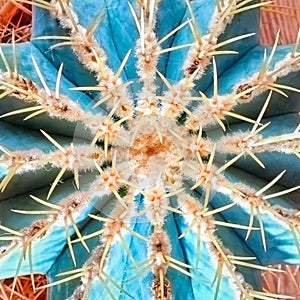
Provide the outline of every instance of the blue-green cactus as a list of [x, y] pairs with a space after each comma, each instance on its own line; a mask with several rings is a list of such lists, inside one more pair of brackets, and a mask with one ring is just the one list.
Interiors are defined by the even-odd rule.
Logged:
[[225, 299], [284, 299], [285, 295], [276, 295], [261, 289], [259, 277], [260, 271], [279, 271], [268, 266], [276, 263], [299, 264], [300, 215], [297, 200], [299, 184], [299, 83], [300, 55], [298, 51], [299, 35], [294, 46], [277, 46], [279, 34], [272, 48], [266, 50], [258, 44], [258, 18], [260, 6], [270, 4], [252, 0], [132, 0], [128, 1], [64, 0], [34, 0], [33, 36], [30, 42], [16, 45], [1, 45], [0, 151], [0, 208], [0, 279], [38, 273], [47, 274], [50, 288], [49, 299]]

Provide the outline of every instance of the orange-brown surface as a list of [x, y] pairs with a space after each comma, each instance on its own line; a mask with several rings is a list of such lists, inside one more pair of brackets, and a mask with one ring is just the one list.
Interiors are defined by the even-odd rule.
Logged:
[[[17, 277], [15, 288], [13, 289], [13, 284], [14, 278], [8, 278], [4, 280], [0, 281], [0, 299], [3, 300], [47, 300], [47, 288], [37, 289], [47, 284], [47, 276], [40, 274], [34, 274], [33, 278], [34, 280], [34, 284], [36, 291], [34, 292], [33, 288], [32, 279], [30, 275], [26, 276], [21, 276]], [[13, 294], [12, 293], [13, 290]]]
[[7, 1], [2, 1], [0, 4], [0, 43], [11, 43], [13, 34], [14, 31], [15, 41], [18, 42], [28, 41], [30, 39], [31, 31], [31, 6], [27, 4], [20, 4], [15, 2]]
[[[263, 45], [272, 45], [274, 43], [278, 29], [280, 29], [280, 33], [279, 44], [289, 44], [295, 42], [300, 25], [300, 0], [274, 0], [273, 4], [261, 10], [260, 21], [260, 43]], [[272, 293], [276, 293], [288, 296], [294, 296], [296, 300], [300, 300], [300, 267], [298, 266], [278, 265], [277, 267], [285, 271], [285, 273], [262, 272], [262, 290]]]
[[297, 33], [300, 26], [300, 0], [273, 0], [273, 4], [266, 7], [261, 10], [260, 23], [260, 40], [261, 44], [266, 45], [273, 45], [278, 29], [280, 29], [280, 35], [279, 44], [287, 44], [294, 43], [296, 39]]
[[296, 266], [288, 265], [276, 265], [271, 268], [276, 268], [284, 271], [284, 273], [277, 273], [270, 271], [264, 271], [261, 276], [262, 280], [262, 286], [263, 290], [271, 293], [278, 294], [295, 297], [294, 300], [300, 300], [300, 266], [294, 265]]

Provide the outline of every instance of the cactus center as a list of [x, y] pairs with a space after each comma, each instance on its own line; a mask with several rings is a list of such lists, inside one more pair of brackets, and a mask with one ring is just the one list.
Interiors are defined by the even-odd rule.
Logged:
[[158, 180], [170, 181], [171, 175], [177, 176], [180, 169], [180, 164], [177, 159], [181, 157], [179, 148], [175, 144], [175, 143], [165, 136], [160, 136], [156, 133], [147, 133], [136, 138], [133, 143], [129, 153], [129, 160], [131, 164], [137, 166], [135, 169], [135, 173], [141, 186], [146, 187], [156, 184]]

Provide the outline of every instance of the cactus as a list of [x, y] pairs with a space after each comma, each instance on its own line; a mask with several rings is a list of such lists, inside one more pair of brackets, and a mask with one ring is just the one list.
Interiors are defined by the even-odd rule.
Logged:
[[[0, 243], [0, 280], [12, 279], [9, 297], [14, 297], [19, 276], [29, 275], [36, 295], [42, 288], [50, 287], [49, 299], [290, 299], [289, 295], [276, 294], [261, 289], [260, 271], [284, 272], [270, 264], [299, 264], [300, 213], [297, 207], [297, 191], [299, 187], [299, 86], [300, 54], [298, 50], [300, 33], [292, 46], [278, 46], [279, 31], [273, 46], [266, 49], [258, 44], [257, 28], [260, 7], [271, 3], [252, 0], [132, 0], [128, 1], [62, 0], [19, 1], [33, 4], [33, 36], [30, 42], [1, 46], [0, 155]], [[48, 284], [35, 287], [35, 274], [47, 274]]]

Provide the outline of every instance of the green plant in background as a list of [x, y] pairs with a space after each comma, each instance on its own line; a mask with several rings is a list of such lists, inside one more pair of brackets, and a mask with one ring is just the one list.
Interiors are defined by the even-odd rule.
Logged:
[[277, 47], [279, 32], [273, 48], [265, 50], [256, 42], [259, 7], [270, 3], [247, 0], [197, 0], [193, 1], [173, 0], [102, 1], [86, 0], [35, 0], [33, 37], [30, 43], [3, 45], [1, 49], [0, 151], [1, 229], [0, 279], [14, 277], [12, 291], [19, 275], [47, 274], [50, 288], [49, 299], [209, 299], [288, 299], [292, 297], [262, 291], [259, 280], [260, 270], [281, 271], [267, 266], [274, 263], [298, 264], [300, 255], [299, 236], [300, 215], [297, 202], [297, 190], [299, 186], [299, 82], [300, 56], [297, 50], [300, 34], [293, 47]]

